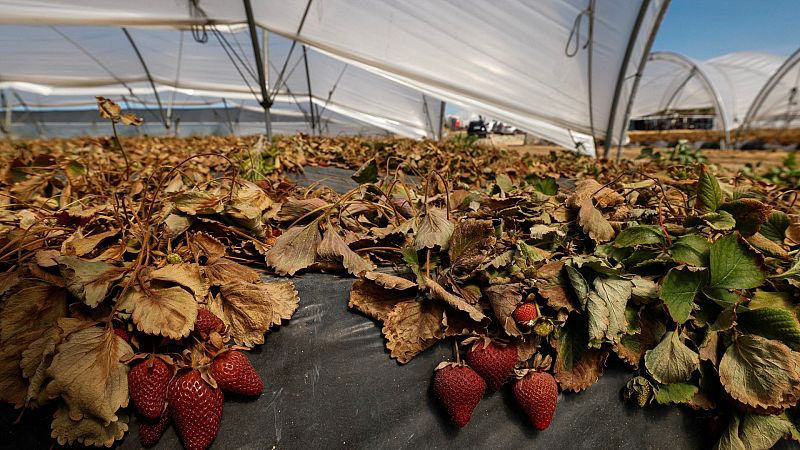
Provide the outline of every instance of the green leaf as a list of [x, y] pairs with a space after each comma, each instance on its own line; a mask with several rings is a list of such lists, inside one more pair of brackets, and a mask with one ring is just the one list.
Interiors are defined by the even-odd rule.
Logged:
[[680, 324], [684, 323], [688, 319], [694, 304], [694, 300], [702, 285], [706, 282], [707, 274], [705, 271], [700, 271], [678, 270], [674, 268], [669, 271], [662, 284], [660, 293], [660, 297], [666, 306], [673, 320]]
[[526, 180], [531, 183], [534, 189], [535, 190], [542, 193], [546, 195], [555, 196], [558, 192], [558, 186], [555, 178], [549, 177], [539, 177], [534, 175], [526, 176]]
[[793, 352], [783, 343], [758, 336], [745, 334], [738, 337], [727, 349], [720, 362], [719, 369], [720, 381], [725, 390], [735, 399], [742, 403], [758, 408], [783, 408], [794, 404], [800, 394], [800, 353]]
[[783, 243], [785, 236], [785, 232], [790, 224], [790, 220], [787, 214], [781, 211], [772, 211], [772, 212], [766, 223], [763, 224], [760, 229], [760, 233], [765, 237], [771, 240], [779, 243]]
[[557, 343], [558, 352], [557, 356], [562, 367], [567, 370], [570, 370], [580, 361], [588, 346], [588, 338], [586, 321], [576, 318], [568, 321], [559, 331], [557, 335]]
[[707, 239], [701, 236], [695, 235], [688, 235], [682, 237], [676, 241], [670, 249], [670, 253], [674, 261], [681, 263], [699, 267], [708, 267], [709, 263], [709, 253], [710, 245]]
[[735, 293], [723, 288], [704, 288], [702, 291], [705, 296], [720, 306], [724, 308], [730, 307], [734, 304], [739, 300], [739, 296]]
[[660, 383], [665, 384], [675, 383], [685, 381], [689, 379], [699, 363], [699, 355], [684, 344], [677, 332], [672, 332], [667, 334], [655, 348], [645, 353], [645, 365], [648, 371], [654, 379]]
[[800, 255], [798, 255], [794, 262], [792, 266], [784, 272], [778, 275], [772, 276], [769, 278], [778, 279], [782, 279], [795, 278], [800, 279]]
[[627, 326], [625, 316], [626, 305], [631, 296], [632, 288], [630, 281], [621, 279], [599, 276], [593, 282], [594, 289], [588, 293], [586, 309], [589, 315], [589, 333], [593, 346], [599, 346], [599, 341], [606, 340], [617, 343], [619, 337], [625, 333]]
[[723, 195], [718, 181], [714, 175], [706, 171], [703, 171], [700, 176], [697, 195], [700, 202], [705, 209], [711, 212], [716, 211], [723, 202]]
[[665, 236], [661, 228], [649, 225], [638, 225], [627, 228], [619, 233], [613, 243], [614, 247], [620, 248], [651, 244], [663, 244], [665, 241]]
[[795, 307], [792, 302], [792, 294], [787, 292], [768, 292], [757, 290], [753, 295], [746, 307], [751, 310], [770, 307], [783, 309], [790, 312], [795, 312]]
[[371, 183], [376, 183], [378, 176], [378, 168], [376, 163], [375, 158], [372, 158], [366, 162], [350, 177], [355, 181], [360, 184]]
[[715, 212], [710, 212], [699, 217], [706, 222], [712, 229], [722, 231], [732, 230], [736, 225], [736, 221], [732, 215], [725, 211], [719, 211]]
[[655, 401], [661, 404], [668, 404], [672, 403], [676, 404], [687, 403], [692, 400], [699, 391], [698, 387], [689, 383], [675, 383], [671, 384], [663, 385], [656, 390], [654, 394]]
[[743, 333], [754, 334], [770, 339], [781, 341], [796, 351], [800, 351], [800, 324], [796, 316], [791, 312], [778, 308], [768, 307], [744, 311], [740, 311], [737, 316], [738, 330]]
[[587, 282], [581, 273], [574, 267], [570, 265], [565, 265], [565, 269], [569, 279], [581, 305], [585, 308], [586, 306], [586, 302], [590, 289]]
[[740, 245], [735, 235], [729, 235], [720, 239], [711, 246], [710, 253], [710, 286], [714, 288], [735, 289], [744, 289], [753, 288], [761, 285], [765, 278], [755, 259], [755, 253]]
[[783, 417], [775, 415], [766, 415], [746, 414], [740, 419], [739, 415], [733, 414], [727, 428], [723, 433], [713, 450], [767, 450], [771, 448], [781, 439], [792, 434], [792, 424]]

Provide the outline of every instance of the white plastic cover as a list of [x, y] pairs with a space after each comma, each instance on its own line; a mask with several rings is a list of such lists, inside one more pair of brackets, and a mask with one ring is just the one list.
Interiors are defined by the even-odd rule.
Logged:
[[800, 48], [790, 56], [764, 86], [748, 112], [747, 122], [744, 126], [754, 128], [790, 128], [800, 126]]
[[[624, 127], [624, 113], [637, 71], [668, 0], [548, 0], [493, 3], [475, 0], [418, 2], [366, 2], [355, 0], [325, 0], [307, 1], [262, 0], [253, 2], [255, 22], [271, 31], [304, 42], [345, 60], [359, 63], [373, 71], [387, 75], [431, 95], [512, 124], [567, 147], [575, 147], [573, 136], [581, 133], [603, 139], [609, 130], [615, 142]], [[184, 25], [212, 20], [218, 23], [243, 23], [245, 17], [242, 3], [217, 1], [142, 0], [135, 2], [104, 0], [80, 0], [69, 2], [53, 0], [0, 0], [0, 22], [17, 23], [141, 25]]]
[[715, 128], [731, 130], [738, 128], [742, 123], [754, 99], [766, 82], [782, 64], [783, 58], [771, 54], [755, 52], [738, 52], [720, 56], [704, 61], [693, 60], [679, 55], [663, 52], [654, 52], [645, 67], [639, 89], [633, 104], [632, 117], [637, 118], [669, 111], [705, 109], [714, 109], [721, 120], [715, 122]]
[[[0, 84], [43, 94], [55, 89], [76, 99], [82, 92], [107, 96], [122, 85], [140, 84], [139, 92], [146, 91], [147, 74], [122, 29], [114, 27], [56, 26], [26, 26], [0, 25]], [[316, 103], [320, 113], [336, 112], [408, 137], [436, 137], [439, 130], [441, 102], [415, 90], [308, 48], [308, 58], [312, 95], [310, 99], [301, 46], [296, 47], [275, 97], [284, 102]], [[240, 100], [253, 99], [259, 90], [255, 75], [254, 61], [248, 31], [216, 33], [209, 31], [207, 43], [195, 42], [190, 32], [171, 29], [132, 28], [127, 30], [138, 47], [155, 83], [162, 87], [178, 88], [184, 96], [196, 95]], [[275, 90], [279, 72], [290, 48], [290, 41], [279, 36], [271, 36], [269, 40], [269, 76], [271, 91]], [[172, 100], [171, 95], [161, 95], [165, 108]], [[239, 71], [227, 54], [237, 61]], [[68, 88], [79, 89], [70, 94]]]

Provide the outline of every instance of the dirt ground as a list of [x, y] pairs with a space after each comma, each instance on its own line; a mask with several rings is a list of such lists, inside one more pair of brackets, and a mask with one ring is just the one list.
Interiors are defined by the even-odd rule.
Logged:
[[[763, 167], [781, 165], [788, 154], [788, 151], [770, 150], [722, 150], [706, 149], [701, 152], [708, 158], [710, 163], [716, 164], [732, 170], [738, 170], [748, 163], [754, 164], [761, 163]], [[524, 144], [524, 135], [513, 135], [507, 136], [491, 135], [484, 142], [489, 145], [502, 146], [522, 152], [540, 155], [546, 155], [553, 151], [568, 151], [560, 147], [556, 146]], [[623, 148], [622, 159], [635, 159], [641, 152], [642, 146], [629, 146]], [[616, 147], [612, 151], [612, 158], [616, 156]], [[658, 148], [663, 152], [668, 150], [664, 148]]]

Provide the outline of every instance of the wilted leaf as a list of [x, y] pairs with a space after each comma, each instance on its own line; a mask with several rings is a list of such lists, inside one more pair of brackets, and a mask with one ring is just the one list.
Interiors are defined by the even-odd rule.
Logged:
[[376, 183], [378, 176], [378, 168], [376, 163], [375, 158], [371, 158], [361, 165], [360, 168], [350, 177], [359, 184], [372, 183]]
[[123, 438], [128, 429], [128, 416], [122, 412], [114, 422], [106, 423], [93, 417], [86, 416], [77, 420], [71, 420], [69, 408], [62, 402], [56, 411], [51, 426], [51, 435], [61, 446], [68, 445], [81, 444], [85, 446], [109, 447], [113, 446], [114, 442]]
[[114, 283], [122, 277], [127, 269], [116, 267], [106, 263], [85, 261], [71, 256], [62, 256], [56, 259], [59, 265], [59, 270], [65, 281], [66, 287], [69, 292], [92, 308], [96, 307], [106, 296]]
[[208, 263], [210, 264], [225, 256], [226, 252], [225, 245], [217, 239], [205, 233], [194, 233], [188, 240], [189, 247], [196, 261], [201, 264]]
[[598, 207], [603, 208], [617, 205], [623, 203], [624, 199], [620, 194], [609, 188], [601, 186], [595, 179], [587, 179], [577, 182], [575, 191], [566, 201], [567, 206], [574, 208], [583, 208], [587, 201], [595, 200]]
[[66, 316], [67, 312], [66, 293], [63, 288], [49, 285], [38, 285], [17, 291], [7, 299], [0, 315], [0, 345], [8, 340], [13, 336], [28, 330], [39, 328], [46, 328], [54, 325], [59, 318]]
[[767, 256], [788, 260], [790, 259], [788, 252], [778, 243], [766, 238], [760, 233], [756, 233], [752, 235], [744, 238], [750, 245], [763, 254]]
[[411, 300], [398, 303], [389, 314], [384, 323], [382, 331], [387, 340], [387, 347], [390, 351], [391, 357], [396, 358], [399, 363], [403, 364], [407, 363], [415, 356], [431, 346], [443, 336], [444, 329], [443, 320], [443, 306], [437, 302]]
[[218, 286], [231, 283], [238, 281], [244, 282], [255, 283], [261, 279], [259, 273], [255, 270], [232, 261], [226, 258], [220, 258], [209, 264], [201, 267], [201, 270], [210, 285]]
[[351, 249], [349, 247], [338, 233], [333, 227], [328, 227], [325, 231], [324, 236], [317, 250], [318, 255], [322, 258], [330, 261], [341, 262], [351, 275], [359, 276], [361, 273], [373, 270], [376, 267], [371, 262], [361, 257]]
[[496, 240], [493, 227], [491, 221], [469, 219], [456, 224], [449, 245], [449, 253], [452, 270], [456, 275], [468, 275], [484, 262], [489, 251], [494, 247]]
[[45, 328], [36, 328], [23, 331], [14, 335], [0, 345], [0, 401], [8, 402], [17, 408], [21, 408], [25, 405], [28, 383], [24, 377], [20, 364], [21, 356], [31, 343], [39, 339], [46, 330]]
[[800, 324], [795, 313], [780, 308], [770, 307], [763, 307], [763, 308], [741, 311], [737, 315], [737, 329], [743, 333], [754, 334], [770, 339], [781, 341], [795, 351], [800, 351]]
[[159, 284], [176, 284], [188, 290], [196, 299], [200, 300], [204, 298], [208, 292], [208, 286], [202, 276], [198, 265], [182, 263], [183, 264], [170, 264], [151, 272], [149, 278], [152, 285]]
[[720, 206], [720, 210], [726, 211], [732, 215], [736, 221], [737, 229], [745, 236], [749, 236], [759, 231], [761, 225], [768, 221], [772, 212], [772, 206], [751, 198], [742, 198], [728, 202]]
[[722, 435], [713, 450], [767, 450], [771, 448], [782, 438], [789, 436], [792, 432], [792, 424], [783, 418], [774, 415], [766, 416], [751, 414], [745, 414], [741, 420], [739, 415], [733, 413], [727, 428]]
[[414, 237], [414, 245], [417, 250], [421, 250], [425, 248], [431, 248], [438, 246], [443, 250], [447, 250], [449, 242], [454, 230], [454, 225], [448, 220], [446, 211], [439, 208], [428, 207], [426, 213], [420, 218], [418, 231]]
[[231, 337], [240, 345], [251, 347], [264, 342], [264, 335], [272, 326], [280, 325], [281, 321], [289, 319], [296, 310], [299, 300], [293, 284], [289, 282], [255, 283], [237, 282], [220, 287], [220, 295], [212, 301], [210, 309], [228, 325]]
[[365, 272], [362, 276], [367, 279], [373, 281], [380, 286], [387, 289], [400, 290], [405, 290], [417, 287], [416, 283], [408, 279], [379, 272]]
[[596, 242], [607, 242], [614, 238], [615, 232], [608, 221], [605, 219], [600, 211], [592, 205], [591, 201], [587, 201], [579, 210], [579, 223], [584, 231], [590, 238]]
[[760, 286], [764, 281], [764, 275], [756, 262], [754, 253], [739, 244], [736, 235], [729, 235], [720, 239], [711, 246], [710, 253], [710, 286], [714, 288], [735, 289], [746, 289]]
[[694, 300], [701, 287], [706, 281], [708, 276], [705, 271], [698, 271], [680, 270], [673, 268], [667, 274], [663, 281], [660, 291], [660, 297], [666, 306], [673, 320], [682, 325], [689, 317], [694, 305]]
[[742, 403], [755, 407], [767, 408], [774, 407], [782, 408], [794, 404], [800, 396], [800, 354], [794, 352], [783, 343], [758, 336], [742, 335], [729, 346], [720, 362], [719, 369], [720, 382], [727, 392], [735, 399]]
[[467, 313], [470, 319], [480, 323], [489, 321], [488, 319], [479, 308], [471, 304], [462, 298], [449, 292], [440, 285], [440, 284], [424, 275], [423, 278], [425, 285], [429, 290], [431, 297], [443, 301], [450, 306], [460, 311]]
[[626, 330], [625, 308], [627, 303], [631, 296], [632, 290], [630, 281], [599, 276], [593, 282], [594, 289], [589, 292], [587, 299], [587, 311], [589, 315], [589, 333], [591, 341], [607, 340], [615, 343]]
[[193, 295], [181, 287], [175, 286], [162, 289], [152, 288], [147, 292], [136, 286], [132, 286], [119, 301], [123, 303], [121, 309], [132, 311], [132, 319], [138, 329], [144, 333], [178, 339], [188, 336], [194, 326], [198, 310], [198, 304]]
[[600, 349], [592, 348], [584, 351], [581, 356], [573, 365], [571, 369], [560, 370], [558, 365], [556, 369], [555, 378], [562, 390], [567, 390], [575, 392], [579, 392], [593, 385], [599, 378], [602, 374], [604, 365], [609, 354], [608, 349]]
[[303, 217], [311, 219], [318, 217], [324, 208], [331, 205], [320, 198], [315, 198], [299, 199], [289, 198], [282, 204], [280, 209], [277, 214], [278, 220], [282, 222], [293, 222], [298, 220]]
[[194, 190], [196, 191], [186, 191], [176, 195], [172, 200], [177, 210], [190, 215], [207, 215], [219, 213], [223, 211], [223, 204], [219, 198], [215, 195], [206, 191]]
[[111, 230], [92, 235], [88, 237], [85, 237], [79, 228], [77, 231], [62, 243], [61, 252], [64, 255], [83, 256], [94, 251], [101, 242], [118, 234], [120, 230]]
[[645, 353], [645, 366], [653, 378], [660, 383], [667, 384], [680, 382], [688, 380], [699, 364], [699, 355], [688, 347], [682, 342], [678, 333], [670, 331], [654, 349], [650, 350]]
[[101, 118], [110, 119], [118, 122], [121, 111], [121, 108], [116, 103], [109, 99], [102, 97], [96, 97], [98, 106], [98, 110]]
[[317, 221], [313, 221], [307, 225], [292, 227], [281, 235], [266, 255], [266, 262], [280, 274], [285, 275], [293, 275], [298, 271], [307, 268], [315, 262], [318, 248], [322, 240]]
[[29, 382], [26, 398], [26, 404], [39, 406], [47, 400], [44, 394], [47, 378], [47, 370], [50, 365], [57, 346], [65, 337], [82, 328], [86, 328], [94, 325], [94, 323], [72, 318], [61, 318], [57, 324], [45, 330], [39, 338], [31, 343], [22, 354], [19, 364], [23, 375]]
[[357, 309], [368, 316], [381, 321], [385, 321], [390, 313], [397, 303], [404, 301], [413, 300], [416, 296], [416, 292], [412, 291], [400, 291], [384, 287], [378, 283], [374, 283], [363, 280], [357, 280], [352, 287], [350, 293], [348, 307]]
[[85, 417], [95, 417], [105, 426], [119, 419], [116, 414], [119, 408], [127, 406], [128, 400], [127, 365], [121, 362], [124, 357], [132, 355], [133, 351], [129, 345], [109, 328], [90, 327], [73, 333], [59, 346], [47, 373], [52, 380], [46, 388], [47, 395], [52, 398], [60, 395], [66, 403], [70, 419], [79, 420]]
[[522, 301], [521, 284], [504, 284], [502, 285], [493, 285], [484, 289], [484, 292], [488, 298], [493, 311], [498, 322], [507, 335], [514, 337], [521, 336], [521, 332], [513, 318], [513, 313], [516, 308]]

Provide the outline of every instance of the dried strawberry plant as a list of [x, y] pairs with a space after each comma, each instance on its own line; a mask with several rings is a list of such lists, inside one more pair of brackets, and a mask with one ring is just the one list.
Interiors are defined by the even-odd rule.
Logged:
[[[553, 416], [558, 390], [580, 392], [597, 382], [609, 357], [623, 361], [633, 373], [622, 394], [636, 406], [679, 404], [718, 419], [718, 449], [767, 448], [785, 436], [797, 440], [800, 391], [800, 212], [797, 189], [699, 164], [679, 164], [661, 158], [615, 164], [566, 154], [533, 157], [453, 139], [437, 143], [399, 139], [313, 138], [301, 135], [274, 140], [215, 138], [28, 142], [1, 146], [5, 166], [0, 261], [6, 269], [0, 280], [0, 397], [18, 406], [32, 408], [55, 402], [53, 436], [64, 444], [110, 445], [125, 433], [129, 413], [126, 377], [130, 366], [145, 365], [154, 374], [164, 360], [175, 372], [175, 385], [232, 391], [231, 383], [220, 383], [223, 355], [263, 343], [266, 331], [291, 316], [299, 301], [290, 282], [264, 283], [253, 267], [289, 277], [307, 271], [347, 272], [355, 277], [348, 306], [380, 322], [389, 355], [403, 365], [441, 340], [452, 340], [469, 350], [437, 368], [435, 391], [459, 426], [465, 425], [481, 396], [510, 382], [515, 396], [535, 428], [546, 429]], [[357, 187], [341, 195], [319, 184], [300, 189], [281, 174], [310, 164], [355, 169]], [[180, 434], [189, 448], [208, 446], [208, 438]], [[151, 437], [163, 424], [150, 422], [140, 436]], [[168, 396], [163, 412], [186, 400]], [[451, 403], [453, 391], [471, 400], [467, 404]], [[186, 418], [181, 411], [171, 412], [179, 427]]]
[[[132, 408], [128, 408], [132, 396], [140, 413], [176, 420], [188, 448], [207, 447], [217, 430], [204, 443], [197, 440], [198, 431], [182, 428], [177, 406], [165, 411], [166, 382], [177, 380], [169, 395], [180, 393], [177, 381], [196, 374], [214, 395], [236, 390], [225, 385], [229, 356], [264, 342], [264, 334], [293, 315], [299, 300], [291, 282], [265, 283], [256, 271], [242, 264], [268, 246], [272, 231], [261, 218], [276, 212], [277, 206], [261, 188], [237, 176], [231, 161], [219, 153], [189, 153], [184, 149], [158, 148], [148, 145], [125, 149], [117, 137], [82, 147], [50, 147], [45, 143], [22, 144], [13, 150], [4, 149], [4, 181], [0, 250], [2, 309], [0, 313], [0, 399], [20, 408], [53, 407], [52, 437], [60, 444], [110, 446], [127, 432]], [[120, 108], [110, 100], [98, 98], [101, 115], [132, 126], [142, 120], [120, 113]], [[147, 398], [150, 382], [159, 378], [164, 388], [159, 397]], [[140, 436], [144, 437], [153, 426], [140, 416]], [[215, 423], [206, 428], [218, 427], [221, 402]], [[246, 358], [234, 367], [250, 366]]]

